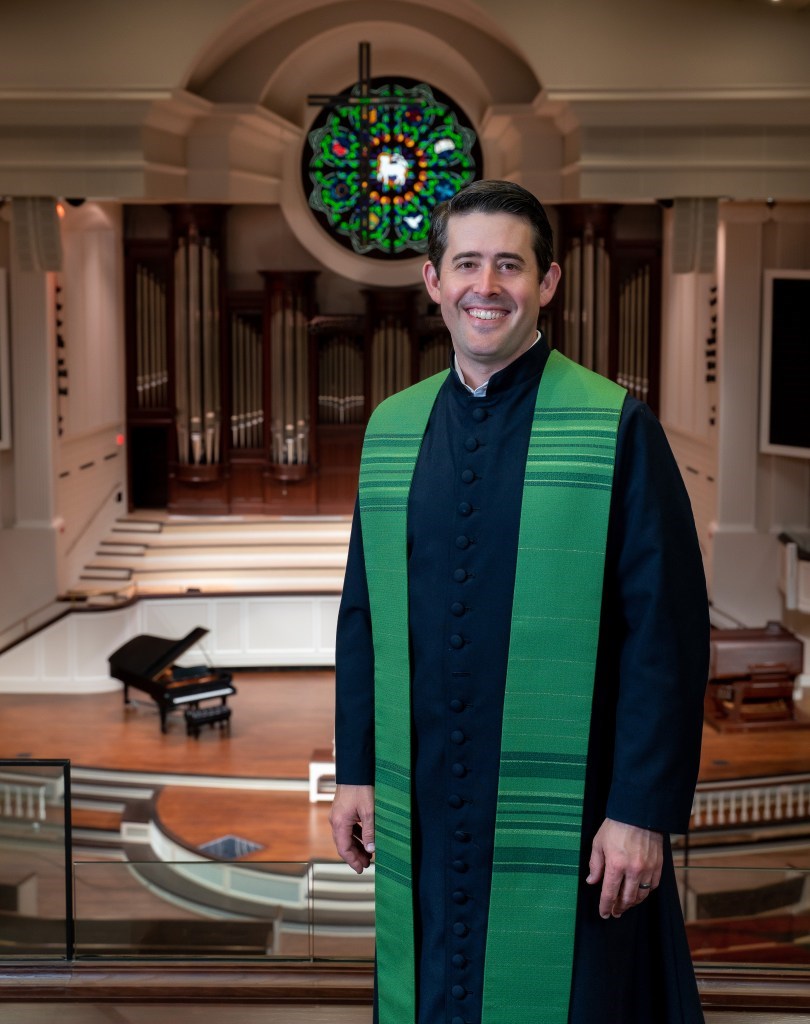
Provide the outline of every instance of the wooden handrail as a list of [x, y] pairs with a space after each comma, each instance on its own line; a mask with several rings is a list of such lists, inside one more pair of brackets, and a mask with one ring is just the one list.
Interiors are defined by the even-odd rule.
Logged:
[[[370, 1006], [372, 998], [374, 965], [370, 962], [222, 962], [154, 960], [123, 961], [92, 960], [63, 963], [25, 962], [0, 964], [0, 1002], [27, 1003], [120, 1003], [222, 1004]], [[703, 1008], [715, 1010], [777, 1011], [806, 1020], [810, 1005], [810, 968], [697, 967], [696, 972]]]
[[230, 962], [153, 960], [123, 961], [93, 959], [59, 963], [28, 962], [0, 965], [0, 1002], [106, 1002], [200, 1004], [219, 1003], [313, 1005], [366, 1005], [372, 1003], [373, 963], [368, 963], [235, 961]]

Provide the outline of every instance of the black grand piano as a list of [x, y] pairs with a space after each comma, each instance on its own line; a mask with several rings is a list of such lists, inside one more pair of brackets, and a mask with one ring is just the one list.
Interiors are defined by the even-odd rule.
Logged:
[[[198, 626], [179, 641], [145, 634], [134, 637], [109, 656], [110, 675], [124, 683], [124, 704], [130, 704], [129, 688], [133, 687], [150, 695], [157, 704], [161, 721], [161, 731], [165, 733], [168, 712], [184, 709], [188, 733], [197, 736], [202, 725], [218, 723], [222, 726], [228, 723], [232, 711], [227, 706], [227, 698], [236, 693], [230, 672], [205, 667], [177, 667], [174, 662], [209, 631]], [[218, 704], [201, 706], [202, 702], [217, 699], [221, 700]]]

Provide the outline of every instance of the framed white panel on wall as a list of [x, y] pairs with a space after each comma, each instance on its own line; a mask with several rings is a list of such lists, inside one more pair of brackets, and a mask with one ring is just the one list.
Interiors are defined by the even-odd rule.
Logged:
[[0, 267], [0, 450], [11, 448], [11, 391], [9, 349], [9, 314], [8, 291], [8, 271]]
[[261, 657], [275, 652], [293, 654], [313, 649], [314, 598], [290, 598], [283, 601], [261, 599], [252, 601], [247, 608], [247, 651]]
[[245, 646], [243, 634], [243, 625], [245, 617], [244, 604], [242, 600], [220, 600], [213, 603], [214, 623], [214, 632], [218, 656], [222, 658], [230, 654], [241, 654]]
[[341, 599], [337, 598], [324, 598], [319, 601], [320, 617], [320, 645], [322, 650], [334, 653], [338, 613]]
[[810, 418], [807, 414], [808, 386], [810, 379], [810, 330], [807, 313], [810, 308], [810, 270], [767, 270], [763, 277], [763, 319], [761, 363], [760, 448], [765, 453], [810, 459]]

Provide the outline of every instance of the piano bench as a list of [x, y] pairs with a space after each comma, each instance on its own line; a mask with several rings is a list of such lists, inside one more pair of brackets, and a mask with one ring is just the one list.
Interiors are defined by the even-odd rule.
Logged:
[[221, 704], [202, 707], [189, 707], [184, 711], [187, 735], [198, 738], [200, 729], [207, 725], [212, 726], [219, 722], [221, 728], [225, 727], [229, 728], [229, 720], [231, 716], [232, 709], [223, 703]]

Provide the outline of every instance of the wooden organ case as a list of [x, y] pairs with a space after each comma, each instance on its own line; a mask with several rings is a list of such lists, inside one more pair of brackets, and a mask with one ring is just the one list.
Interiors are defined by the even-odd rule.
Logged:
[[[126, 295], [128, 445], [131, 505], [136, 508], [165, 508], [180, 514], [348, 514], [354, 505], [364, 427], [372, 411], [385, 396], [448, 367], [451, 341], [437, 310], [428, 304], [422, 287], [358, 290], [355, 313], [323, 316], [316, 306], [317, 271], [257, 271], [255, 291], [229, 289], [226, 258], [227, 208], [221, 205], [191, 205], [131, 210], [125, 253]], [[635, 395], [657, 408], [660, 335], [660, 209], [599, 205], [560, 206], [556, 234], [564, 280], [553, 303], [542, 311], [540, 323], [552, 347], [623, 384]]]

